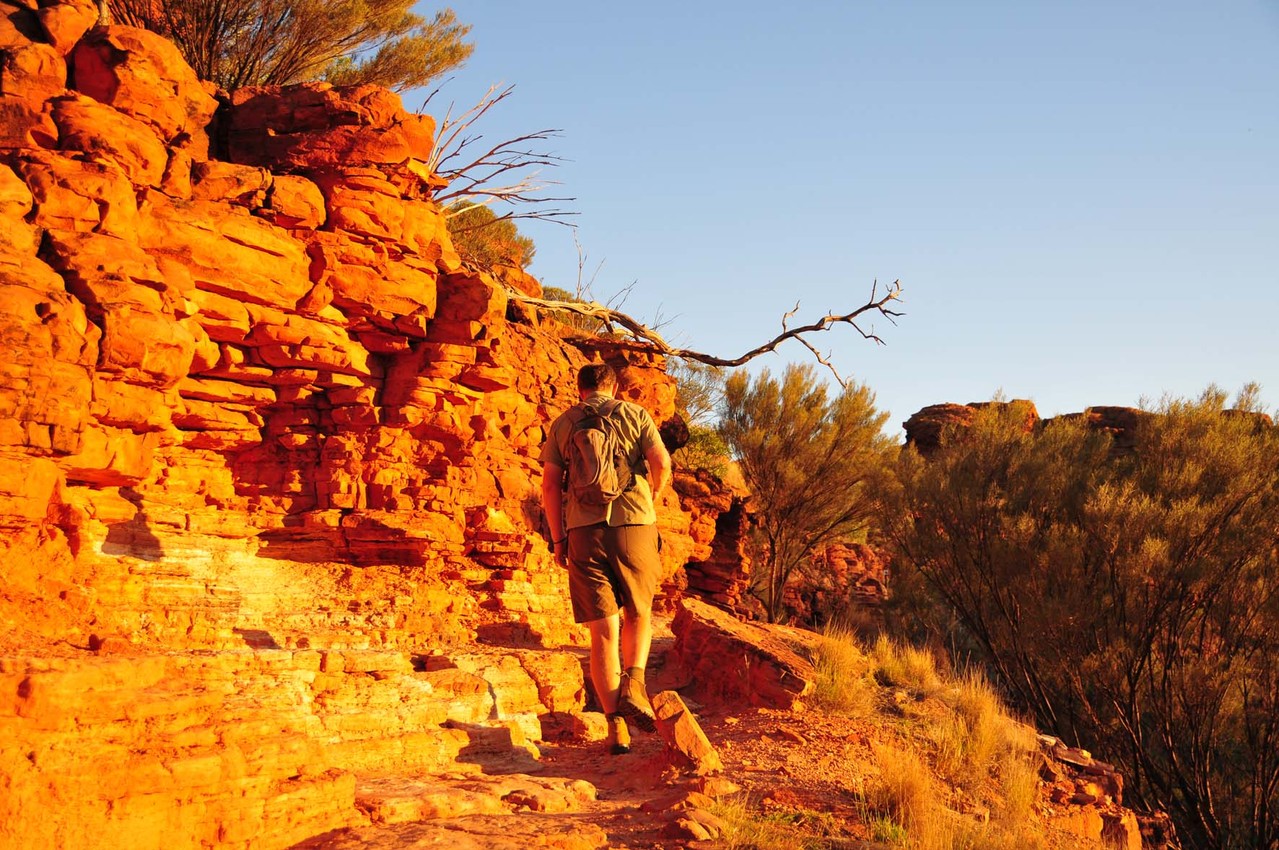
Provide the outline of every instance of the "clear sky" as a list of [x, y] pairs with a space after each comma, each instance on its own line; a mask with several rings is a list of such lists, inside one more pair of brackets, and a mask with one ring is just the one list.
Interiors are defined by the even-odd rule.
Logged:
[[[1231, 391], [1256, 380], [1269, 406], [1279, 398], [1279, 0], [1136, 0], [820, 2], [495, 2], [453, 2], [477, 49], [435, 97], [426, 112], [471, 106], [492, 83], [514, 83], [517, 91], [477, 128], [493, 140], [543, 128], [563, 129], [549, 149], [570, 161], [549, 173], [572, 203], [589, 274], [600, 263], [594, 293], [604, 298], [635, 282], [624, 309], [640, 317], [671, 319], [665, 333], [691, 348], [733, 357], [780, 331], [779, 316], [800, 301], [799, 319], [862, 304], [874, 279], [903, 282], [906, 314], [895, 327], [877, 320], [882, 348], [837, 329], [816, 339], [844, 374], [869, 384], [895, 425], [926, 404], [986, 400], [996, 392], [1034, 400], [1045, 416], [1102, 404], [1135, 405], [1142, 396], [1196, 395], [1212, 381]], [[532, 270], [546, 284], [575, 288], [578, 252], [566, 228], [522, 223], [538, 246]], [[793, 342], [756, 363], [776, 369], [810, 355]]]

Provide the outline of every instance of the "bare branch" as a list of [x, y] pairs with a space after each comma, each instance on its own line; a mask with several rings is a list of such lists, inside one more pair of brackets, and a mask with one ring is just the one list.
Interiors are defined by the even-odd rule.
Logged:
[[809, 349], [818, 363], [827, 367], [841, 387], [847, 388], [848, 384], [829, 359], [830, 352], [824, 355], [804, 337], [796, 337], [797, 341]]
[[625, 347], [722, 367], [737, 367], [766, 353], [774, 351], [787, 340], [798, 340], [815, 356], [818, 362], [830, 369], [842, 386], [847, 385], [829, 360], [829, 354], [823, 354], [806, 338], [811, 334], [827, 331], [837, 325], [848, 324], [865, 339], [884, 345], [883, 340], [872, 331], [864, 330], [858, 323], [859, 318], [868, 314], [880, 314], [895, 324], [895, 318], [905, 314], [890, 307], [901, 299], [903, 289], [899, 281], [894, 281], [881, 296], [876, 280], [867, 302], [848, 313], [838, 314], [831, 312], [806, 325], [790, 328], [789, 321], [798, 311], [799, 305], [782, 316], [783, 331], [772, 339], [734, 358], [725, 358], [668, 344], [658, 332], [622, 312], [596, 302], [576, 302], [537, 298], [507, 287], [508, 296], [514, 300], [553, 311], [573, 313], [599, 321], [607, 327], [618, 326], [631, 336], [632, 340], [620, 342]]
[[444, 185], [435, 189], [432, 198], [443, 207], [462, 199], [478, 203], [504, 202], [537, 206], [539, 210], [511, 217], [550, 220], [575, 213], [558, 210], [543, 210], [542, 206], [549, 203], [574, 201], [573, 197], [552, 197], [542, 194], [558, 182], [541, 178], [541, 169], [556, 166], [567, 160], [549, 152], [535, 149], [535, 144], [557, 137], [561, 130], [545, 129], [524, 134], [483, 147], [484, 134], [472, 132], [475, 124], [494, 107], [513, 93], [514, 85], [504, 87], [492, 86], [478, 103], [454, 118], [452, 104], [440, 123], [434, 147], [426, 162], [429, 171], [440, 178]]

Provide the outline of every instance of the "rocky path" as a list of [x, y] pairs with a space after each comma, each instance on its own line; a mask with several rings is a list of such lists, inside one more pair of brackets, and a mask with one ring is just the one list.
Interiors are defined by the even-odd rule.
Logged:
[[[669, 743], [682, 734], [664, 722], [662, 732], [649, 734], [632, 729], [632, 752], [618, 757], [607, 752], [601, 715], [587, 712], [563, 734], [538, 744], [536, 759], [526, 750], [495, 750], [475, 756], [467, 771], [430, 774], [368, 775], [356, 780], [355, 803], [364, 824], [332, 830], [296, 844], [297, 850], [369, 850], [446, 847], [455, 849], [522, 850], [529, 847], [586, 850], [601, 848], [675, 848], [719, 835], [717, 819], [707, 811], [715, 802], [712, 796], [737, 789], [721, 776], [698, 776], [696, 765]], [[657, 641], [652, 688], [655, 692], [670, 684], [661, 668], [668, 637]]]

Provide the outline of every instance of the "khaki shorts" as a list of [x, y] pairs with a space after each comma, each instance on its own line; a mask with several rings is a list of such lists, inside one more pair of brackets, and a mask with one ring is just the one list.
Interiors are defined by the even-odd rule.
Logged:
[[662, 567], [658, 550], [658, 533], [655, 525], [628, 525], [613, 527], [601, 523], [568, 529], [568, 556], [571, 599], [575, 622], [585, 623], [611, 616], [623, 608], [633, 613], [646, 613], [651, 610], [653, 598], [662, 576]]

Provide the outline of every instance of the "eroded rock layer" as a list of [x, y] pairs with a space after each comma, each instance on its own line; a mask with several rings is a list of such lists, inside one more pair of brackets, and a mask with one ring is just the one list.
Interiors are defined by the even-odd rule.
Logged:
[[[538, 452], [550, 419], [576, 400], [571, 376], [588, 359], [605, 358], [620, 369], [623, 393], [664, 422], [674, 414], [674, 390], [654, 358], [565, 340], [566, 327], [509, 299], [510, 291], [541, 292], [536, 280], [509, 269], [499, 278], [462, 268], [432, 195], [433, 120], [406, 112], [389, 91], [313, 84], [216, 97], [163, 38], [125, 26], [97, 27], [93, 3], [0, 4], [0, 456], [0, 712], [0, 846], [281, 847], [354, 821], [356, 780], [389, 765], [426, 770], [534, 758], [545, 728], [588, 729], [579, 660], [550, 649], [584, 642], [568, 613], [566, 581], [540, 538]], [[714, 513], [686, 513], [669, 491], [660, 509], [668, 572], [712, 550]]]

